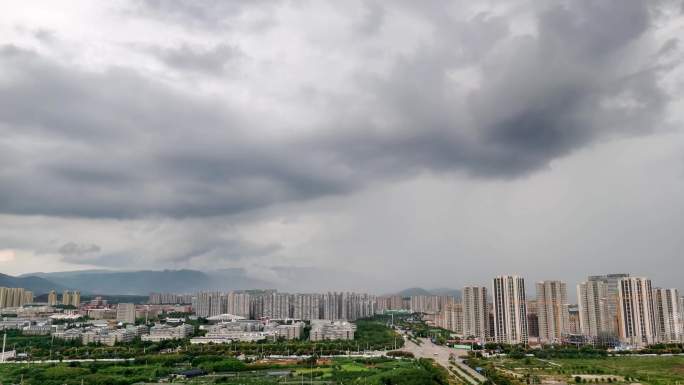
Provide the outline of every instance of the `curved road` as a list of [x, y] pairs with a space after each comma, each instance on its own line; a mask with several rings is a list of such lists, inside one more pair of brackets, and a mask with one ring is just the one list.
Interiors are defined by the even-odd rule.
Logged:
[[461, 375], [474, 385], [488, 380], [476, 371], [465, 364], [459, 355], [466, 355], [467, 351], [434, 344], [430, 339], [422, 338], [420, 346], [407, 339], [405, 341], [405, 345], [402, 350], [413, 353], [415, 357], [422, 358], [428, 358], [433, 359], [440, 365], [449, 370], [449, 359], [453, 354], [455, 363], [461, 372], [465, 372], [466, 376]]

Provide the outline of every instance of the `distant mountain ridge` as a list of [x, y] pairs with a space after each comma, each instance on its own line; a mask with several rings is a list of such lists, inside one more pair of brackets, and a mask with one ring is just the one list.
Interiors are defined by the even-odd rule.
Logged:
[[190, 293], [203, 290], [226, 290], [268, 288], [269, 283], [248, 277], [243, 269], [227, 269], [209, 273], [193, 270], [183, 269], [181, 270], [164, 270], [156, 271], [152, 270], [132, 271], [90, 270], [46, 273], [32, 273], [24, 276], [32, 276], [51, 281], [63, 288], [77, 289], [85, 294], [147, 295], [151, 292]]
[[10, 287], [23, 288], [32, 291], [36, 297], [37, 296], [47, 293], [52, 290], [62, 291], [65, 287], [42, 277], [33, 275], [27, 275], [16, 277], [0, 273], [0, 286], [5, 287]]
[[[292, 268], [282, 268], [276, 269], [282, 279], [279, 283], [271, 282], [252, 277], [242, 268], [231, 268], [207, 272], [187, 269], [173, 270], [142, 270], [138, 271], [92, 270], [68, 271], [46, 273], [42, 272], [26, 274], [16, 277], [0, 274], [0, 286], [21, 287], [31, 290], [37, 295], [44, 294], [54, 289], [60, 292], [66, 289], [81, 291], [82, 295], [140, 295], [145, 296], [152, 292], [189, 293], [214, 290], [220, 291], [262, 289], [291, 289], [297, 292], [296, 288], [282, 286], [298, 280], [303, 276], [326, 276], [315, 269]], [[447, 295], [461, 298], [460, 290], [447, 288], [429, 289], [413, 287], [401, 291], [395, 294], [404, 297], [423, 295]], [[323, 282], [320, 280], [309, 283], [314, 286], [308, 289], [312, 292], [324, 292], [332, 289], [321, 285], [335, 285], [332, 281]]]
[[428, 296], [432, 295], [445, 296], [452, 296], [458, 299], [462, 298], [461, 297], [461, 291], [457, 289], [443, 288], [432, 289], [428, 290], [418, 287], [415, 287], [406, 289], [394, 294], [402, 297], [421, 296]]

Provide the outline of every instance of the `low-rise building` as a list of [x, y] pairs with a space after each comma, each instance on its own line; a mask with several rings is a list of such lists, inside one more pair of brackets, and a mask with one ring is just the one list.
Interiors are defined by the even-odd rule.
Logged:
[[219, 333], [209, 333], [205, 336], [193, 338], [190, 340], [191, 344], [202, 344], [213, 343], [217, 344], [222, 343], [230, 343], [234, 341], [245, 342], [256, 342], [268, 339], [275, 339], [275, 331], [265, 332], [255, 332], [233, 331], [225, 330]]
[[83, 333], [81, 329], [77, 328], [62, 330], [58, 330], [52, 333], [52, 336], [55, 338], [65, 340], [67, 341], [82, 340]]
[[88, 317], [92, 318], [93, 319], [111, 319], [113, 320], [117, 318], [117, 312], [115, 309], [103, 308], [98, 308], [94, 309], [89, 309], [88, 312]]
[[22, 328], [22, 334], [25, 335], [49, 335], [51, 332], [51, 326], [47, 324], [35, 324], [37, 325], [32, 325], [26, 326]]
[[24, 318], [12, 317], [7, 317], [0, 320], [0, 330], [17, 330], [22, 329], [26, 326], [28, 326], [31, 324], [30, 320]]
[[296, 323], [278, 325], [273, 328], [276, 338], [282, 338], [288, 340], [300, 339], [304, 327], [304, 323], [300, 322], [294, 322]]
[[165, 340], [172, 340], [188, 338], [193, 334], [194, 330], [193, 325], [183, 324], [175, 327], [167, 325], [156, 325], [150, 328], [149, 334], [141, 336], [142, 341], [148, 341], [157, 342]]
[[127, 324], [126, 329], [127, 330], [135, 336], [133, 337], [140, 337], [144, 335], [149, 334], [149, 329], [150, 328], [145, 325], [128, 325]]
[[82, 343], [86, 345], [91, 343], [112, 346], [118, 343], [124, 343], [131, 342], [134, 338], [134, 334], [124, 329], [113, 330], [100, 328], [93, 328], [82, 333]]
[[311, 321], [310, 341], [335, 340], [353, 340], [356, 327], [354, 324], [344, 321], [316, 320]]

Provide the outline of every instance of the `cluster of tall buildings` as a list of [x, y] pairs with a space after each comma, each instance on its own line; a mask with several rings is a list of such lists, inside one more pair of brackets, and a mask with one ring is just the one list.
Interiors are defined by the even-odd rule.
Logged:
[[191, 302], [193, 311], [199, 316], [207, 318], [223, 314], [230, 314], [245, 317], [250, 317], [252, 301], [250, 293], [244, 292], [231, 292], [227, 293], [217, 292], [201, 292], [192, 297]]
[[[523, 278], [518, 276], [498, 276], [493, 281], [493, 306], [491, 318], [493, 333], [484, 338], [500, 343], [527, 344], [530, 336], [537, 336], [542, 343], [559, 343], [572, 337], [582, 337], [586, 342], [602, 344], [614, 344], [619, 343], [634, 346], [644, 346], [656, 343], [671, 343], [684, 342], [684, 300], [676, 289], [654, 288], [650, 279], [642, 277], [633, 277], [626, 274], [611, 274], [591, 277], [577, 285], [577, 305], [570, 305], [565, 282], [549, 280], [536, 283], [536, 300], [528, 301], [525, 294], [525, 283]], [[476, 306], [471, 305], [472, 289], [464, 288], [464, 324], [471, 324], [470, 318], [476, 312], [486, 309], [484, 301], [479, 300]], [[464, 330], [464, 335], [482, 337], [468, 330]], [[486, 322], [486, 317], [479, 316], [480, 322]]]
[[293, 294], [274, 291], [265, 291], [263, 292], [205, 292], [197, 293], [192, 299], [193, 310], [199, 317], [210, 317], [222, 314], [231, 314], [247, 318], [258, 319], [262, 318], [277, 319], [287, 319], [291, 318], [305, 320], [347, 320], [351, 321], [376, 315], [376, 296], [366, 294], [339, 292], [330, 292], [323, 294]]
[[654, 288], [650, 279], [643, 277], [631, 277], [625, 273], [618, 275], [593, 276], [578, 285], [578, 300], [581, 331], [583, 335], [599, 339], [616, 335], [624, 342], [634, 345], [645, 345], [660, 342], [682, 342], [684, 338], [684, 302], [677, 289]]
[[382, 296], [376, 297], [376, 309], [380, 312], [387, 310], [406, 310], [415, 313], [435, 313], [443, 310], [447, 307], [456, 303], [456, 299], [454, 296], [446, 295], [415, 295], [404, 297], [397, 295], [391, 296]]
[[[577, 285], [577, 304], [570, 304], [566, 282], [551, 280], [536, 282], [534, 298], [528, 298], [524, 278], [519, 276], [499, 276], [493, 279], [490, 293], [485, 286], [467, 286], [462, 289], [462, 297], [459, 303], [445, 304], [427, 318], [437, 326], [450, 330], [467, 338], [482, 342], [488, 341], [512, 344], [528, 344], [531, 338], [550, 344], [566, 342], [575, 342], [614, 346], [619, 344], [639, 347], [656, 343], [673, 343], [684, 342], [684, 299], [676, 289], [654, 288], [649, 278], [632, 277], [628, 274], [610, 274], [590, 277]], [[434, 310], [434, 306], [428, 305], [427, 309]]]
[[7, 308], [13, 308], [20, 307], [26, 304], [34, 303], [34, 296], [32, 292], [21, 288], [16, 288], [0, 287], [0, 309]]
[[58, 300], [58, 296], [55, 290], [51, 290], [48, 294], [48, 305], [53, 306], [60, 304], [67, 306], [73, 306], [77, 308], [81, 306], [81, 295], [79, 291], [75, 291], [63, 290], [62, 297], [61, 301]]

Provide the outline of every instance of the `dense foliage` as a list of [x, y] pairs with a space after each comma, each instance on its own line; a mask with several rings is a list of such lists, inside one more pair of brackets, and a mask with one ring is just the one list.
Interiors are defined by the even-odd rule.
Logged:
[[138, 382], [155, 382], [173, 375], [181, 374], [190, 369], [201, 369], [210, 376], [201, 378], [194, 383], [255, 384], [275, 384], [281, 381], [298, 382], [305, 379], [320, 383], [383, 385], [448, 385], [447, 374], [443, 368], [436, 366], [432, 360], [399, 360], [386, 358], [318, 360], [308, 360], [296, 362], [258, 362], [250, 363], [215, 355], [196, 356], [192, 357], [182, 354], [171, 354], [167, 355], [147, 355], [130, 362], [116, 363], [78, 363], [43, 365], [12, 364], [0, 367], [0, 383], [15, 383], [49, 385], [65, 384], [69, 385], [88, 384], [103, 384], [126, 385]]

